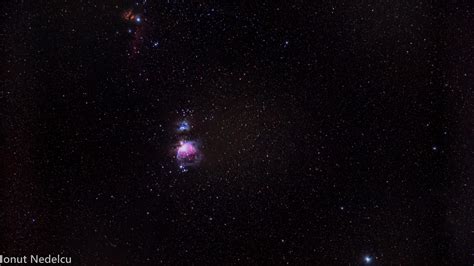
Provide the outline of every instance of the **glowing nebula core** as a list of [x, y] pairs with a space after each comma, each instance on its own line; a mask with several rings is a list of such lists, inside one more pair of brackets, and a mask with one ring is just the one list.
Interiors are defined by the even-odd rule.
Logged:
[[185, 142], [181, 144], [177, 151], [177, 159], [180, 160], [193, 161], [196, 157], [198, 153], [198, 150], [192, 142]]
[[194, 166], [198, 165], [202, 158], [198, 143], [194, 141], [181, 141], [179, 145], [176, 150], [176, 158], [180, 167], [180, 169], [184, 169], [187, 167]]

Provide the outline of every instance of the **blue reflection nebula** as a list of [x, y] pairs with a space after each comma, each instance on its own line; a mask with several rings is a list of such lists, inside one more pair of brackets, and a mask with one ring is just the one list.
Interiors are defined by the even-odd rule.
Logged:
[[189, 131], [190, 130], [190, 126], [188, 122], [187, 121], [183, 121], [179, 123], [178, 127], [178, 131], [181, 132]]

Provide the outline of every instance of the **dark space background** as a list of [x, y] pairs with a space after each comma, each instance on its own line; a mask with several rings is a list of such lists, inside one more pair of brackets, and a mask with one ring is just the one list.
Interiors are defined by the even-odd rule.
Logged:
[[[287, 264], [300, 265], [471, 265], [474, 261], [473, 90], [474, 78], [474, 9], [471, 5], [412, 1], [250, 1], [233, 2], [175, 1], [92, 1], [68, 0], [56, 1], [10, 0], [2, 2], [1, 39], [2, 54], [0, 100], [0, 255], [61, 254], [82, 265], [223, 265]], [[184, 117], [194, 126], [190, 133], [201, 142], [204, 159], [200, 165], [183, 174], [177, 167], [172, 148], [178, 137], [172, 127]], [[142, 17], [140, 22], [122, 17], [127, 10]]]

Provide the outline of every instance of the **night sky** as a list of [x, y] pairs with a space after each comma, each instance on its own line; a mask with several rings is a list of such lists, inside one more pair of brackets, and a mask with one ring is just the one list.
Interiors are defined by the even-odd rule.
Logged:
[[60, 254], [71, 257], [75, 265], [419, 265], [471, 265], [474, 261], [474, 126], [474, 6], [434, 3], [430, 1], [255, 1], [227, 2], [175, 0], [120, 1], [116, 0], [7, 0], [2, 3], [1, 37], [0, 138], [0, 254], [12, 256]]

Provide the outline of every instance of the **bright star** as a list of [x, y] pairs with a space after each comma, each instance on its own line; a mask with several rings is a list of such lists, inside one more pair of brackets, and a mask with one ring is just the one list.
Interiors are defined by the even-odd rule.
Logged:
[[369, 256], [365, 256], [364, 259], [364, 260], [366, 263], [370, 263], [372, 260], [373, 259]]

